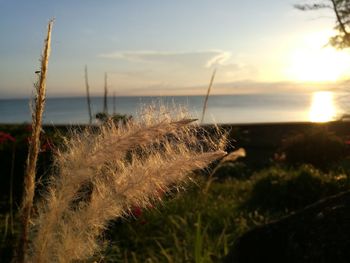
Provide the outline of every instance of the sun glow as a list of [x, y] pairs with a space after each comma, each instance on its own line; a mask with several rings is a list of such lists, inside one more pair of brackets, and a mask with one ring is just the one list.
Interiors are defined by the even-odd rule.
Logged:
[[337, 50], [329, 46], [326, 46], [327, 42], [332, 33], [325, 31], [312, 34], [305, 38], [302, 45], [294, 50], [291, 55], [287, 72], [288, 77], [295, 81], [308, 82], [318, 82], [335, 81], [341, 79], [344, 75], [350, 71], [350, 56], [348, 52]]
[[312, 98], [311, 104], [309, 112], [309, 120], [312, 122], [327, 122], [335, 119], [336, 114], [336, 110], [333, 99], [333, 92], [321, 91], [319, 92], [314, 92]]

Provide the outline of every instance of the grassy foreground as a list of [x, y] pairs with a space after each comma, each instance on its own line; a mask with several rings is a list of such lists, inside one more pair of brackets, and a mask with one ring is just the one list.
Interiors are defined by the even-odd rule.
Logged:
[[[251, 228], [277, 219], [325, 197], [350, 189], [347, 149], [339, 146], [345, 153], [327, 167], [316, 168], [308, 164], [292, 163], [275, 156], [282, 148], [282, 141], [289, 138], [296, 140], [290, 133], [279, 131], [272, 127], [275, 134], [267, 131], [268, 127], [264, 127], [266, 136], [262, 136], [262, 126], [241, 128], [231, 127], [233, 132], [241, 139], [237, 144], [246, 146], [248, 157], [237, 162], [226, 162], [217, 169], [215, 174], [208, 176], [214, 167], [197, 174], [195, 182], [187, 185], [186, 190], [174, 191], [170, 193], [160, 193], [159, 197], [165, 201], [161, 204], [156, 203], [149, 205], [147, 209], [132, 207], [126, 217], [110, 223], [100, 240], [104, 248], [102, 255], [96, 255], [91, 262], [102, 258], [103, 262], [219, 262], [226, 255], [238, 236]], [[12, 251], [18, 228], [16, 213], [20, 200], [25, 156], [27, 148], [26, 139], [29, 132], [27, 126], [18, 126], [1, 126], [2, 136], [0, 147], [0, 166], [3, 172], [1, 179], [1, 201], [0, 230], [1, 246], [0, 257], [3, 263], [11, 260]], [[52, 146], [61, 143], [59, 133], [67, 133], [67, 127], [50, 128], [46, 126], [38, 166], [38, 182], [45, 188], [45, 177], [51, 168]], [[346, 133], [344, 128], [343, 133], [338, 130], [340, 141], [346, 143]], [[313, 133], [318, 139], [318, 145], [323, 137]], [[300, 132], [305, 130], [296, 125]], [[39, 186], [37, 196], [41, 195]], [[260, 130], [260, 136], [255, 135]], [[289, 134], [285, 138], [282, 134]], [[258, 156], [262, 156], [260, 162]]]

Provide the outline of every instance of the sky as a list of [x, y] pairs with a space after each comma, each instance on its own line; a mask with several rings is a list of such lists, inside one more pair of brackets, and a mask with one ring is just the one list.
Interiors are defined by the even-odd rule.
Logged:
[[348, 77], [350, 70], [350, 56], [348, 50], [338, 51], [326, 45], [329, 37], [334, 34], [332, 30], [335, 20], [333, 13], [328, 11], [304, 12], [294, 9], [293, 4], [303, 3], [303, 0], [248, 0], [244, 1], [228, 0], [70, 0], [56, 1], [52, 0], [0, 0], [0, 98], [29, 97], [33, 92], [33, 84], [36, 79], [35, 71], [39, 69], [39, 61], [48, 22], [51, 18], [55, 18], [52, 36], [52, 49], [49, 65], [47, 89], [48, 97], [85, 96], [84, 67], [88, 66], [90, 90], [93, 96], [103, 95], [104, 73], [107, 72], [109, 93], [114, 93], [121, 96], [164, 95], [192, 95], [205, 94], [213, 70], [217, 69], [212, 94], [269, 93], [329, 89]]

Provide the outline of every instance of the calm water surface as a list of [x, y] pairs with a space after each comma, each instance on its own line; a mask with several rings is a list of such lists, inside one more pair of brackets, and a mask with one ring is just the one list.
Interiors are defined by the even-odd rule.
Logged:
[[[237, 95], [231, 95], [209, 96], [208, 105], [204, 122], [209, 123], [253, 123], [276, 122], [319, 121], [327, 121], [337, 119], [344, 111], [344, 106], [341, 102], [342, 95], [331, 92], [315, 92], [317, 93], [287, 94]], [[81, 124], [88, 123], [88, 114], [86, 97], [72, 97], [70, 98], [47, 98], [44, 116], [44, 123], [51, 124]], [[204, 100], [204, 96], [177, 96], [175, 97], [117, 97], [115, 106], [116, 112], [135, 115], [142, 106], [154, 103], [159, 103], [171, 105], [175, 104], [187, 107], [193, 116], [200, 119]], [[19, 123], [30, 122], [31, 116], [28, 99], [10, 99], [4, 100], [0, 99], [0, 123]], [[103, 97], [92, 97], [92, 110], [94, 114], [103, 110]], [[113, 102], [111, 97], [108, 102], [109, 112], [113, 112]]]

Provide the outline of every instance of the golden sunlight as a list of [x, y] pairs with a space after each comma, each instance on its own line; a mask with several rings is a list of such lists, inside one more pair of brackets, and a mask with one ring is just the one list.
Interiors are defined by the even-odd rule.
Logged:
[[326, 45], [329, 38], [332, 34], [326, 31], [323, 31], [312, 34], [305, 38], [303, 44], [294, 51], [291, 55], [288, 69], [287, 70], [287, 74], [289, 78], [296, 81], [309, 82], [316, 82], [335, 81], [341, 79], [345, 74], [349, 72], [350, 60], [350, 56], [348, 52], [338, 50]]
[[312, 96], [311, 107], [310, 105], [309, 116], [309, 120], [312, 122], [326, 122], [334, 120], [336, 116], [336, 110], [333, 99], [333, 93], [331, 92], [325, 91], [322, 91], [318, 92], [314, 92]]

